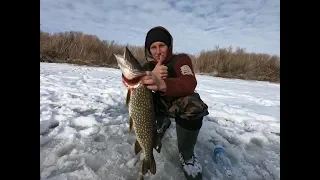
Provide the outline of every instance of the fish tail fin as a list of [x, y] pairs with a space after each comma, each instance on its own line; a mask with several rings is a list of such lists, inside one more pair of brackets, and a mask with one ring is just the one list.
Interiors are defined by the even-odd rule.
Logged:
[[148, 171], [149, 169], [151, 173], [154, 174], [156, 173], [156, 164], [153, 156], [151, 159], [152, 160], [148, 160], [144, 159], [142, 165], [142, 172], [144, 176]]

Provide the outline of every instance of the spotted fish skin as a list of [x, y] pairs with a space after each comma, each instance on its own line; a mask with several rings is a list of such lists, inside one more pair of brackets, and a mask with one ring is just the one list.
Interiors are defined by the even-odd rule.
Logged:
[[144, 154], [144, 158], [142, 164], [142, 174], [145, 175], [149, 169], [152, 174], [156, 174], [156, 165], [153, 153], [154, 136], [153, 133], [153, 124], [155, 117], [153, 102], [152, 93], [145, 85], [141, 84], [139, 78], [143, 76], [146, 73], [142, 70], [142, 66], [140, 64], [132, 54], [126, 46], [125, 52], [123, 56], [119, 55], [115, 55], [119, 66], [122, 72], [122, 75], [127, 79], [123, 79], [123, 84], [127, 87], [128, 91], [126, 101], [129, 111], [130, 132], [133, 128], [136, 135], [136, 141], [134, 147], [135, 154], [137, 154], [142, 150]]
[[153, 154], [153, 127], [152, 120], [154, 119], [154, 115], [152, 97], [151, 91], [141, 84], [140, 84], [134, 89], [130, 89], [130, 100], [128, 105], [129, 107], [129, 114], [136, 136], [137, 140], [135, 146], [135, 152], [136, 154], [142, 149], [146, 158], [143, 160], [142, 171], [143, 174], [147, 173], [149, 168], [152, 174], [156, 174], [156, 166]]

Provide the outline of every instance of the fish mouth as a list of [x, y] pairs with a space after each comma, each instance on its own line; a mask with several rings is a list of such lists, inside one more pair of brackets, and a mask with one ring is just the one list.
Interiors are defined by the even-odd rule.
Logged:
[[128, 80], [130, 79], [127, 79], [123, 74], [122, 77], [122, 81], [125, 86], [129, 89], [134, 89], [138, 87], [140, 84], [141, 86], [141, 83], [140, 78], [146, 74], [144, 73], [140, 73], [142, 74], [138, 74], [135, 78]]
[[140, 85], [141, 85], [139, 78], [137, 79], [139, 80], [135, 80], [135, 79], [131, 81], [123, 80], [122, 81], [127, 88], [130, 89], [134, 89], [138, 87]]
[[128, 80], [136, 80], [134, 79], [139, 78], [147, 73], [144, 71], [143, 71], [142, 67], [135, 57], [132, 54], [127, 47], [126, 48], [123, 55], [115, 54], [114, 55], [117, 61], [118, 66], [122, 72], [123, 76]]

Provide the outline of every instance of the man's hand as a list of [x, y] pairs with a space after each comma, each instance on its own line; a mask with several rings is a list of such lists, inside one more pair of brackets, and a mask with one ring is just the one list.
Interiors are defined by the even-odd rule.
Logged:
[[163, 79], [158, 78], [154, 73], [150, 71], [146, 71], [146, 75], [141, 78], [142, 85], [143, 84], [147, 85], [147, 88], [154, 91], [161, 91], [165, 92], [166, 90], [166, 85]]
[[162, 64], [163, 60], [161, 61], [159, 60], [152, 72], [153, 72], [154, 75], [159, 79], [165, 79], [167, 77], [168, 73], [167, 68], [168, 70], [167, 66], [163, 65]]

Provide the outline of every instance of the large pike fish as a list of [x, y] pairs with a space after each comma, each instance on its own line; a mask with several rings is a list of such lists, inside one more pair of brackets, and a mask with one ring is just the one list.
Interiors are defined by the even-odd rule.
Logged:
[[142, 174], [145, 175], [149, 169], [152, 174], [156, 174], [156, 165], [153, 153], [154, 136], [153, 131], [153, 125], [155, 116], [152, 96], [152, 92], [144, 85], [140, 83], [140, 78], [146, 74], [142, 67], [135, 57], [132, 54], [126, 46], [125, 50], [124, 55], [120, 55], [114, 54], [117, 61], [118, 65], [121, 70], [123, 75], [127, 80], [123, 78], [123, 82], [128, 90], [126, 99], [126, 103], [129, 109], [129, 115], [130, 133], [133, 126], [136, 136], [136, 141], [134, 146], [134, 150], [136, 155], [143, 149], [144, 157], [142, 164]]

